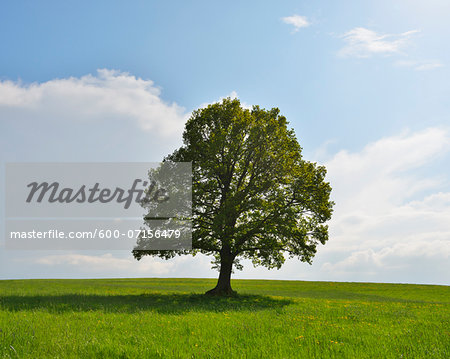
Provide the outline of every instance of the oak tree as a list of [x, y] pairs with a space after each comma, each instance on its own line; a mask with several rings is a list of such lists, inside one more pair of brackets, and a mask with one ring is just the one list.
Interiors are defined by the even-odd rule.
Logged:
[[139, 259], [145, 255], [159, 256], [168, 259], [176, 255], [201, 253], [214, 256], [213, 262], [220, 272], [216, 287], [206, 293], [214, 295], [229, 295], [234, 293], [230, 281], [233, 268], [241, 268], [240, 259], [249, 259], [255, 264], [271, 268], [280, 268], [288, 257], [294, 257], [311, 264], [319, 243], [324, 244], [328, 239], [328, 227], [325, 223], [331, 218], [333, 203], [330, 199], [331, 187], [325, 180], [326, 168], [302, 159], [302, 150], [292, 129], [288, 128], [288, 122], [277, 108], [266, 110], [254, 105], [251, 110], [242, 107], [239, 100], [227, 98], [222, 101], [194, 111], [186, 124], [181, 147], [165, 158], [165, 161], [192, 162], [192, 251], [133, 251], [135, 257]]

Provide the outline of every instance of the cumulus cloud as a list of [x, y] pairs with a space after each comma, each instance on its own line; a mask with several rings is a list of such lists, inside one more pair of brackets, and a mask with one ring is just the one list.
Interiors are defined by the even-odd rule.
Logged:
[[123, 273], [118, 276], [120, 276], [124, 273], [138, 275], [144, 274], [148, 276], [157, 275], [162, 275], [167, 274], [173, 271], [175, 264], [174, 262], [158, 260], [147, 258], [137, 261], [131, 257], [123, 258], [118, 258], [109, 253], [98, 256], [93, 255], [77, 254], [49, 255], [35, 259], [34, 263], [50, 267], [57, 266], [58, 268], [65, 267], [75, 271], [87, 272], [91, 275], [99, 274], [106, 275], [113, 273]]
[[331, 232], [331, 240], [322, 250], [329, 254], [327, 262], [323, 264], [321, 270], [329, 275], [362, 279], [363, 273], [373, 280], [390, 281], [394, 278], [398, 281], [413, 282], [419, 268], [430, 270], [428, 276], [441, 283], [445, 280], [442, 273], [449, 272], [450, 242], [450, 193], [441, 189], [448, 189], [448, 180], [439, 176], [424, 175], [424, 168], [439, 160], [447, 159], [450, 151], [450, 134], [444, 129], [432, 128], [423, 131], [384, 138], [368, 145], [360, 152], [353, 153], [342, 151], [333, 156], [326, 164], [333, 189], [333, 195], [336, 205], [334, 217], [330, 224]]
[[443, 262], [449, 260], [450, 242], [447, 236], [439, 235], [433, 232], [432, 236], [422, 236], [422, 241], [414, 241], [411, 243], [395, 243], [389, 246], [376, 250], [370, 248], [353, 252], [343, 260], [333, 264], [327, 263], [323, 266], [325, 270], [344, 273], [348, 272], [369, 273], [377, 274], [380, 270], [387, 273], [402, 269], [412, 270], [411, 265], [416, 266], [420, 266], [421, 261], [430, 258]]
[[305, 16], [295, 15], [291, 15], [293, 16], [283, 17], [281, 20], [285, 23], [294, 26], [294, 32], [297, 32], [299, 29], [310, 26], [311, 24]]
[[[340, 189], [338, 203], [345, 207], [345, 211], [350, 211], [356, 202], [347, 200], [347, 195], [358, 193], [358, 207], [369, 206], [371, 211], [384, 211], [387, 204], [398, 205], [416, 192], [437, 185], [436, 178], [419, 178], [407, 171], [419, 168], [438, 158], [449, 150], [450, 144], [448, 133], [442, 129], [432, 128], [420, 132], [412, 133], [405, 132], [401, 135], [384, 138], [369, 144], [360, 152], [352, 153], [344, 150], [337, 153], [326, 165], [335, 185]], [[375, 190], [380, 192], [374, 196]], [[370, 206], [366, 198], [370, 198]]]
[[[121, 277], [127, 278], [138, 277], [217, 277], [217, 272], [210, 269], [211, 265], [210, 263], [211, 259], [203, 255], [199, 255], [194, 258], [191, 256], [181, 256], [167, 261], [163, 259], [155, 257], [145, 257], [138, 261], [128, 252], [120, 251], [116, 251], [112, 253], [100, 254], [87, 252], [83, 253], [73, 253], [53, 254], [56, 252], [51, 252], [38, 256], [31, 251], [18, 258], [13, 259], [13, 264], [18, 264], [32, 268], [33, 273], [38, 273], [35, 277], [42, 277], [42, 273], [46, 273], [44, 276], [54, 278], [81, 278], [104, 277], [114, 278]], [[9, 278], [22, 278], [15, 272], [9, 272], [7, 267], [4, 271], [0, 273], [0, 277]], [[28, 274], [24, 277], [29, 277], [33, 274]]]
[[97, 75], [88, 75], [78, 78], [74, 77], [51, 80], [41, 83], [24, 84], [20, 82], [6, 81], [0, 81], [0, 114], [2, 118], [11, 118], [16, 120], [27, 119], [50, 121], [76, 121], [80, 122], [99, 121], [106, 119], [119, 120], [134, 122], [144, 131], [150, 131], [162, 136], [170, 136], [181, 133], [187, 116], [184, 108], [174, 103], [168, 103], [162, 100], [161, 91], [152, 81], [141, 79], [124, 72], [105, 69], [97, 70]]
[[356, 27], [341, 36], [346, 44], [338, 53], [341, 57], [351, 57], [366, 58], [375, 55], [389, 55], [401, 52], [407, 45], [412, 35], [419, 32], [418, 30], [413, 30], [398, 34], [380, 34], [372, 30], [362, 27]]

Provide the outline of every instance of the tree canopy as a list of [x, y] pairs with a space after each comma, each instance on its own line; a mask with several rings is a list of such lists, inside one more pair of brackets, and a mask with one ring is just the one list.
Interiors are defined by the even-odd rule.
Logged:
[[192, 162], [192, 191], [192, 251], [133, 251], [135, 257], [139, 259], [145, 255], [156, 255], [167, 259], [177, 255], [202, 253], [215, 256], [214, 263], [220, 271], [218, 284], [208, 294], [232, 294], [230, 280], [233, 267], [241, 268], [239, 259], [250, 259], [254, 265], [261, 265], [270, 268], [280, 268], [289, 255], [311, 264], [319, 243], [324, 244], [328, 239], [328, 227], [325, 223], [331, 218], [333, 203], [330, 199], [331, 187], [325, 180], [326, 168], [302, 159], [302, 150], [292, 129], [288, 128], [288, 122], [277, 108], [266, 110], [254, 105], [251, 110], [242, 107], [239, 100], [227, 98], [222, 101], [194, 111], [186, 124], [183, 136], [183, 145], [163, 160], [178, 162]]

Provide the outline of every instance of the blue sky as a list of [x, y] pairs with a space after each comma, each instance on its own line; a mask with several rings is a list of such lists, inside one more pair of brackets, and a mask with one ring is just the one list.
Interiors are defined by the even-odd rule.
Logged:
[[[238, 97], [246, 104], [280, 108], [295, 130], [306, 158], [327, 165], [337, 206], [330, 228], [331, 240], [320, 249], [312, 266], [290, 260], [280, 272], [248, 266], [235, 277], [325, 280], [383, 281], [448, 284], [450, 244], [450, 131], [450, 52], [448, 47], [450, 3], [444, 0], [398, 0], [394, 1], [282, 1], [213, 2], [209, 1], [64, 1], [27, 1], [3, 2], [0, 6], [0, 157], [1, 163], [19, 161], [157, 161], [180, 145], [183, 124], [193, 109], [229, 95]], [[182, 258], [167, 262], [149, 259], [137, 263], [126, 252], [12, 252], [0, 248], [0, 278], [55, 277], [172, 276], [194, 277], [217, 276], [209, 267], [208, 257]]]

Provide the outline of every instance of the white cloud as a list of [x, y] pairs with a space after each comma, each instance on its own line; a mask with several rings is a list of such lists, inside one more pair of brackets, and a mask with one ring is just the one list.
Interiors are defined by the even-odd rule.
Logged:
[[217, 271], [211, 269], [210, 258], [203, 255], [191, 256], [180, 256], [170, 260], [166, 260], [155, 257], [145, 257], [138, 261], [132, 257], [131, 253], [127, 251], [117, 251], [100, 255], [86, 252], [86, 254], [76, 253], [53, 254], [54, 252], [37, 256], [31, 251], [18, 258], [3, 258], [0, 251], [0, 259], [6, 261], [10, 260], [10, 266], [4, 268], [4, 271], [0, 273], [0, 278], [24, 278], [15, 271], [7, 271], [11, 266], [18, 265], [32, 267], [32, 272], [26, 274], [25, 278], [33, 277], [68, 278], [82, 278], [103, 277], [108, 278], [157, 277], [217, 277]]
[[407, 44], [412, 35], [420, 31], [417, 30], [413, 30], [398, 34], [381, 34], [369, 29], [361, 27], [357, 27], [349, 31], [341, 36], [346, 43], [346, 45], [339, 51], [338, 55], [345, 57], [354, 57], [365, 58], [370, 57], [373, 55], [389, 55], [400, 52]]
[[444, 66], [441, 62], [437, 61], [417, 61], [407, 60], [405, 61], [399, 61], [395, 62], [395, 65], [404, 67], [408, 67], [412, 68], [417, 71], [427, 71], [432, 70], [443, 67]]
[[327, 258], [321, 269], [325, 276], [345, 277], [353, 280], [402, 281], [406, 282], [423, 281], [417, 268], [427, 268], [428, 281], [440, 282], [449, 281], [441, 273], [449, 272], [450, 242], [450, 192], [440, 190], [449, 186], [448, 180], [439, 176], [425, 175], [424, 167], [438, 160], [446, 160], [450, 150], [450, 134], [444, 129], [432, 128], [414, 133], [406, 132], [400, 135], [381, 139], [366, 146], [361, 152], [353, 153], [341, 151], [326, 163], [336, 205], [334, 216], [330, 224], [331, 232], [330, 241], [322, 250]]
[[423, 71], [432, 70], [438, 68], [443, 67], [443, 64], [436, 62], [434, 63], [426, 63], [420, 64], [414, 68], [418, 71]]
[[76, 121], [81, 122], [98, 121], [108, 119], [116, 119], [134, 122], [142, 129], [166, 137], [181, 133], [188, 115], [183, 108], [174, 103], [168, 103], [162, 100], [160, 89], [156, 87], [152, 81], [138, 78], [127, 73], [112, 70], [102, 69], [95, 75], [88, 75], [77, 78], [73, 77], [60, 79], [55, 79], [41, 83], [24, 84], [20, 82], [0, 81], [0, 118], [28, 119], [50, 121]]
[[421, 201], [412, 201], [408, 205], [417, 210], [424, 210], [432, 212], [441, 212], [445, 210], [450, 207], [450, 193], [439, 192], [439, 193], [432, 194], [426, 197]]
[[311, 25], [311, 24], [305, 16], [295, 15], [291, 15], [293, 16], [284, 17], [281, 19], [284, 23], [295, 26], [294, 27], [294, 32], [296, 32], [301, 28], [307, 27]]
[[220, 102], [226, 98], [237, 99], [239, 99], [240, 101], [241, 107], [251, 110], [253, 106], [245, 102], [240, 99], [236, 91], [233, 90], [232, 92], [225, 96], [221, 97], [215, 101], [202, 103], [198, 108], [203, 108], [207, 107], [207, 106], [217, 102]]
[[375, 250], [371, 248], [352, 252], [349, 256], [344, 259], [333, 264], [329, 262], [323, 264], [321, 269], [325, 272], [336, 277], [351, 277], [369, 281], [373, 280], [387, 282], [406, 282], [433, 283], [448, 284], [448, 280], [446, 274], [450, 268], [448, 264], [450, 257], [450, 247], [449, 232], [444, 235], [439, 236], [435, 234], [428, 236], [422, 236], [420, 240], [409, 238], [407, 243], [392, 243], [392, 245]]
[[[346, 151], [339, 151], [326, 165], [333, 180], [340, 190], [338, 201], [341, 205], [346, 204], [345, 210], [350, 210], [355, 205], [354, 201], [350, 202], [346, 199], [348, 194], [355, 194], [357, 190], [361, 206], [368, 203], [365, 198], [370, 196], [371, 202], [370, 206], [371, 211], [380, 210], [384, 212], [386, 204], [390, 203], [398, 205], [416, 192], [436, 185], [436, 179], [430, 178], [419, 178], [406, 171], [418, 168], [436, 159], [443, 153], [447, 152], [450, 147], [450, 142], [447, 131], [440, 129], [432, 128], [420, 132], [412, 133], [405, 132], [401, 135], [384, 138], [368, 145], [359, 153], [350, 153]], [[381, 190], [379, 193], [375, 197], [372, 192]]]
[[74, 271], [88, 272], [91, 276], [99, 273], [102, 275], [108, 275], [112, 273], [118, 273], [119, 277], [125, 273], [133, 275], [145, 275], [149, 276], [156, 275], [164, 275], [172, 272], [175, 266], [175, 262], [159, 260], [152, 258], [147, 258], [137, 261], [131, 257], [122, 258], [118, 258], [109, 253], [98, 256], [92, 255], [76, 254], [50, 255], [35, 259], [33, 263], [50, 267], [54, 266], [60, 268], [65, 267]]

